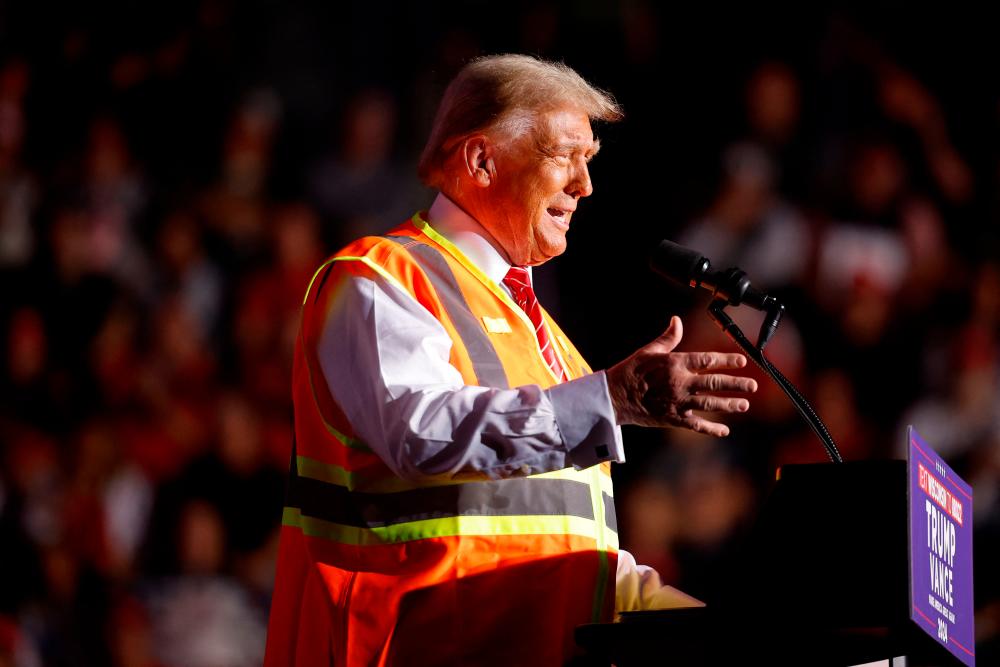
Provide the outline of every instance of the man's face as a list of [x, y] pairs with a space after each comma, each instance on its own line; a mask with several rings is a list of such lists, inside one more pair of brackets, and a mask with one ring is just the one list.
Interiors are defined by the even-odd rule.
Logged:
[[587, 114], [576, 109], [562, 109], [541, 113], [534, 130], [508, 144], [499, 146], [494, 156], [495, 182], [489, 187], [487, 209], [479, 214], [480, 221], [507, 252], [509, 260], [515, 265], [535, 265], [540, 264], [564, 252], [567, 244], [566, 237], [572, 215], [580, 199], [593, 192], [587, 165], [598, 149]]

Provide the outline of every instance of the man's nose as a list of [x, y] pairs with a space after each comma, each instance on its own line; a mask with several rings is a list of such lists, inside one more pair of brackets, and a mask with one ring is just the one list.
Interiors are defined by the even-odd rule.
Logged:
[[566, 192], [575, 198], [589, 197], [593, 191], [592, 182], [589, 175], [588, 165], [584, 162], [575, 170], [574, 175], [567, 187]]

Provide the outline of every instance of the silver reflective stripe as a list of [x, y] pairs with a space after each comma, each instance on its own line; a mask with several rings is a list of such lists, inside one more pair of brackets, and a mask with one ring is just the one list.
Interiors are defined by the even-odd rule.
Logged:
[[454, 325], [469, 355], [480, 386], [504, 389], [509, 388], [508, 378], [496, 351], [483, 328], [469, 306], [448, 263], [439, 251], [429, 245], [411, 237], [393, 236], [384, 236], [407, 249], [427, 275]]
[[293, 468], [288, 490], [287, 506], [298, 508], [302, 514], [343, 525], [370, 528], [389, 526], [409, 522], [460, 516], [572, 516], [594, 520], [589, 485], [578, 481], [554, 478], [517, 478], [420, 488], [392, 493], [370, 494], [350, 491], [344, 487], [297, 475]]
[[606, 493], [602, 491], [602, 495], [605, 514], [605, 523], [606, 527], [616, 533], [618, 532], [616, 514], [614, 504], [614, 499]]

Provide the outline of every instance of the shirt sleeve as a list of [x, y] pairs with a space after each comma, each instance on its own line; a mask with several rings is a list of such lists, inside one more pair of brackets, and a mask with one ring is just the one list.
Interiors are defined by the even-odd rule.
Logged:
[[626, 611], [631, 611], [693, 607], [703, 607], [705, 603], [671, 586], [662, 584], [660, 576], [652, 567], [637, 564], [633, 556], [628, 551], [620, 550], [618, 554], [616, 576], [616, 614]]
[[330, 392], [354, 428], [357, 437], [370, 446], [398, 476], [408, 479], [481, 473], [495, 479], [546, 472], [573, 466], [581, 469], [606, 460], [624, 461], [620, 429], [616, 424], [603, 371], [546, 389], [533, 385], [504, 389], [464, 385], [460, 372], [448, 362], [452, 342], [443, 326], [407, 292], [379, 277], [347, 276], [331, 301], [318, 342], [318, 357]]

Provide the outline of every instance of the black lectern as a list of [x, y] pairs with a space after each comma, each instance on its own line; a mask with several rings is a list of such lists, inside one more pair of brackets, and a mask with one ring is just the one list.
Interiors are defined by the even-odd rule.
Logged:
[[780, 469], [778, 479], [760, 515], [752, 540], [730, 585], [726, 603], [705, 608], [625, 613], [620, 623], [585, 625], [577, 629], [576, 639], [592, 664], [639, 665], [699, 665], [746, 664], [847, 666], [906, 655], [908, 666], [962, 664], [910, 619], [907, 462], [903, 461], [867, 461], [838, 464], [789, 465]]

